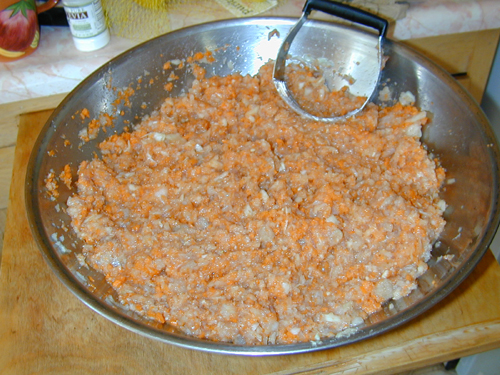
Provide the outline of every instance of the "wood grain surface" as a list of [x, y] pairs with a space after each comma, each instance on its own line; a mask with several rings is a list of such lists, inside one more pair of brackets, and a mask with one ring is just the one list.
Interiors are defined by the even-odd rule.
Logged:
[[[22, 101], [8, 103], [0, 105], [0, 194], [0, 210], [6, 209], [8, 204], [9, 190], [11, 182], [12, 171], [20, 117], [22, 114], [55, 108], [62, 101], [66, 94], [59, 94], [40, 98], [35, 98]], [[3, 233], [3, 225], [0, 231]]]
[[44, 111], [21, 116], [9, 205], [0, 275], [0, 373], [4, 375], [37, 374], [300, 374], [391, 374], [500, 347], [500, 268], [489, 251], [470, 276], [448, 297], [429, 311], [403, 326], [378, 337], [347, 346], [308, 354], [267, 357], [249, 357], [218, 355], [183, 349], [142, 337], [112, 323], [91, 310], [70, 293], [54, 275], [44, 261], [31, 235], [25, 212], [24, 197], [24, 183], [26, 166], [34, 140], [51, 111]]
[[491, 29], [472, 32], [468, 32], [415, 39], [405, 40], [402, 43], [415, 49], [441, 66], [451, 74], [456, 75], [457, 80], [465, 87], [478, 103], [481, 103], [484, 91], [487, 84], [492, 64], [498, 44], [500, 36], [500, 29]]

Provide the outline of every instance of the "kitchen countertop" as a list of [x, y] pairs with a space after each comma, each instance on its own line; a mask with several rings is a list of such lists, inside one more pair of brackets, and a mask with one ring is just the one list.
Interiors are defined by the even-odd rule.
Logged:
[[[136, 45], [137, 41], [115, 36], [108, 45], [100, 50], [89, 52], [79, 52], [74, 46], [68, 27], [53, 27], [43, 26], [41, 32], [41, 41], [37, 51], [24, 59], [8, 63], [0, 63], [0, 104], [13, 102], [69, 92], [81, 81], [99, 67], [117, 55]], [[500, 28], [500, 1], [494, 0], [410, 0], [410, 6], [404, 18], [392, 23], [388, 35], [391, 39], [402, 40], [474, 31]], [[171, 30], [206, 22], [235, 17], [214, 1], [205, 1], [193, 0], [193, 5], [175, 8], [169, 16]], [[261, 15], [267, 16], [291, 16], [296, 17], [300, 15], [304, 0], [281, 1], [278, 6]]]

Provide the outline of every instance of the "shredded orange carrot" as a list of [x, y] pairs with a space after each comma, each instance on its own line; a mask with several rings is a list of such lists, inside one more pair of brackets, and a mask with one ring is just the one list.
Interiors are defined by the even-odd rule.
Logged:
[[64, 167], [63, 171], [60, 173], [59, 177], [61, 181], [65, 184], [68, 189], [72, 189], [71, 185], [72, 183], [72, 178], [71, 169], [68, 163]]
[[83, 121], [85, 118], [89, 118], [90, 116], [89, 112], [87, 108], [86, 108], [82, 109], [82, 110], [80, 114], [80, 117]]

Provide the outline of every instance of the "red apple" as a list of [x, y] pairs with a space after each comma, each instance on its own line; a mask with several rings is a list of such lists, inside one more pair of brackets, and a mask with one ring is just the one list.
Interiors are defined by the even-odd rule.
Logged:
[[37, 16], [34, 1], [22, 0], [13, 4], [0, 12], [0, 47], [8, 51], [23, 51], [27, 49], [34, 39], [37, 27]]

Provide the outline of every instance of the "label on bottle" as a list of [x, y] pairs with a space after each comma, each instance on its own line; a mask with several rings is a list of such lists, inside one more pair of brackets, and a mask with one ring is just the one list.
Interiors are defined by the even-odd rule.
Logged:
[[64, 5], [64, 7], [72, 35], [77, 38], [82, 38], [82, 39], [95, 37], [106, 30], [106, 25], [104, 15], [100, 1], [101, 0], [94, 0], [83, 5], [73, 6]]

